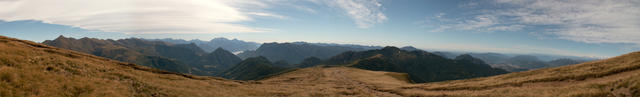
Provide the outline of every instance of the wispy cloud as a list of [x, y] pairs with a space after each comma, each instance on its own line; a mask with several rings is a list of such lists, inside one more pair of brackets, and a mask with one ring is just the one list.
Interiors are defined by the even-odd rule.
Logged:
[[284, 18], [284, 16], [265, 12], [252, 14], [246, 12], [241, 9], [244, 6], [267, 6], [257, 1], [239, 0], [236, 2], [232, 1], [218, 0], [117, 0], [7, 0], [0, 1], [0, 6], [4, 6], [0, 10], [0, 20], [10, 21], [29, 20], [33, 20], [42, 21], [46, 23], [66, 25], [85, 29], [112, 32], [122, 32], [131, 34], [152, 33], [224, 33], [247, 32], [259, 32], [270, 31], [265, 28], [252, 27], [236, 24], [236, 22], [251, 21], [252, 19], [251, 15]]
[[369, 28], [375, 24], [384, 22], [388, 18], [380, 11], [382, 5], [374, 0], [351, 0], [319, 1], [310, 0], [294, 1], [270, 0], [265, 1], [257, 0], [152, 0], [0, 0], [0, 20], [11, 22], [11, 21], [30, 20], [43, 21], [44, 23], [57, 24], [76, 27], [91, 30], [110, 32], [121, 32], [131, 34], [162, 33], [231, 33], [254, 32], [268, 32], [275, 29], [247, 26], [238, 23], [242, 22], [253, 21], [255, 17], [259, 17], [283, 19], [290, 18], [285, 15], [270, 12], [269, 9], [277, 6], [281, 6], [298, 9], [310, 13], [315, 13], [317, 11], [313, 9], [293, 2], [320, 2], [324, 5], [334, 6], [343, 10], [347, 15], [353, 19], [359, 28]]
[[520, 22], [531, 25], [553, 25], [561, 27], [549, 33], [557, 35], [562, 39], [570, 40], [589, 43], [631, 43], [640, 44], [640, 16], [640, 1], [630, 0], [581, 0], [577, 1], [565, 0], [539, 0], [537, 1], [500, 1], [497, 3], [518, 6], [522, 6], [521, 8], [497, 12], [502, 15], [513, 16]]
[[354, 20], [356, 25], [360, 28], [367, 28], [371, 27], [376, 24], [385, 22], [387, 19], [386, 15], [381, 11], [383, 7], [382, 6], [377, 0], [333, 0], [331, 1], [330, 1], [325, 2], [331, 6], [336, 7], [337, 7], [343, 10], [348, 16]]
[[640, 44], [640, 7], [640, 1], [634, 0], [494, 0], [496, 1], [485, 2], [485, 5], [491, 6], [496, 5], [492, 7], [471, 7], [474, 8], [488, 8], [474, 10], [470, 16], [472, 18], [466, 17], [443, 18], [443, 16], [435, 15], [428, 19], [433, 22], [442, 22], [434, 31], [462, 30], [469, 31], [477, 31], [481, 32], [486, 31], [490, 32], [497, 31], [519, 31], [529, 33], [526, 28], [534, 28], [541, 27], [546, 29], [539, 31], [533, 31], [545, 35], [550, 35], [560, 39], [589, 43], [623, 43]]
[[282, 19], [286, 19], [287, 17], [282, 15], [270, 13], [256, 12], [249, 12], [246, 14], [258, 16], [268, 17], [272, 17]]

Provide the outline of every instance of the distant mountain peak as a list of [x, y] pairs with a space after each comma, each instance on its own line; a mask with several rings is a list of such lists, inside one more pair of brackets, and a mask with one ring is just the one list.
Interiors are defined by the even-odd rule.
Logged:
[[387, 46], [381, 49], [384, 51], [399, 51], [402, 49], [392, 46]]
[[210, 53], [210, 54], [225, 55], [230, 55], [228, 56], [233, 55], [235, 56], [235, 54], [231, 53], [231, 52], [224, 49], [220, 47], [217, 48], [217, 49]]
[[56, 38], [67, 38], [65, 36], [61, 35], [60, 35]]
[[219, 47], [215, 49], [214, 52], [223, 51], [227, 51], [221, 47]]
[[228, 38], [220, 37], [214, 37], [216, 38], [211, 39], [211, 41], [220, 40], [230, 40]]
[[53, 40], [65, 40], [74, 39], [75, 41], [75, 38], [70, 37], [66, 37], [62, 35], [60, 35], [55, 39]]
[[412, 46], [405, 46], [401, 48], [400, 49], [408, 51], [412, 51], [421, 50], [419, 49], [418, 49]]

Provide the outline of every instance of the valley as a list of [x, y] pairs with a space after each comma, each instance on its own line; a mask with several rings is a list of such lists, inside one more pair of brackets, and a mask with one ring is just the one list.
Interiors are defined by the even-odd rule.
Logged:
[[486, 77], [438, 82], [432, 82], [419, 84], [411, 83], [406, 73], [401, 73], [366, 70], [342, 66], [316, 66], [292, 70], [281, 74], [254, 81], [229, 80], [215, 77], [197, 76], [164, 71], [134, 64], [121, 62], [79, 52], [52, 47], [37, 43], [5, 37], [0, 37], [0, 81], [0, 97], [20, 96], [107, 96], [111, 97], [118, 96], [292, 96], [296, 97], [305, 96], [374, 96], [383, 97], [406, 96], [626, 96], [638, 96], [640, 89], [640, 52], [631, 53], [609, 59], [559, 67], [512, 73]]

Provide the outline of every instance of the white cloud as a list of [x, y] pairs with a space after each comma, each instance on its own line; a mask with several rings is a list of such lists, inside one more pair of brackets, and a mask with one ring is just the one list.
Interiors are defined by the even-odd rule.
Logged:
[[437, 15], [429, 19], [434, 21], [445, 22], [438, 26], [434, 31], [458, 30], [475, 31], [519, 31], [528, 32], [526, 28], [534, 27], [541, 31], [534, 31], [543, 34], [554, 36], [556, 38], [588, 43], [623, 43], [640, 44], [640, 14], [640, 1], [636, 0], [494, 0], [485, 4], [489, 6], [496, 5], [493, 7], [482, 7], [490, 9], [473, 9], [470, 16], [474, 18], [460, 17], [462, 18], [441, 18], [441, 15]]
[[480, 16], [476, 16], [474, 19], [463, 21], [465, 22], [459, 23], [457, 26], [456, 24], [457, 29], [458, 27], [465, 30], [475, 29], [488, 27], [497, 24], [497, 18], [491, 15], [478, 15]]
[[[287, 19], [287, 16], [270, 12], [270, 8], [277, 6], [288, 8], [292, 8], [311, 13], [316, 13], [315, 10], [299, 4], [293, 3], [298, 1], [293, 1], [271, 0], [264, 1], [256, 0], [0, 0], [0, 20], [7, 21], [31, 20], [42, 21], [46, 23], [65, 25], [75, 27], [92, 30], [111, 32], [121, 32], [131, 34], [160, 33], [230, 33], [253, 32], [264, 32], [273, 31], [272, 29], [247, 26], [239, 24], [241, 22], [253, 21], [255, 17], [263, 17], [270, 18]], [[387, 18], [380, 10], [382, 5], [374, 0], [340, 0], [330, 1], [302, 1], [305, 2], [325, 2], [321, 4], [342, 8], [355, 22], [361, 28], [368, 28], [375, 24], [384, 22]]]
[[439, 25], [436, 29], [430, 31], [433, 32], [439, 32], [451, 30], [461, 30], [465, 31], [474, 30], [480, 32], [485, 32], [504, 31], [515, 31], [520, 30], [527, 26], [523, 25], [507, 25], [501, 24], [502, 21], [497, 17], [493, 15], [479, 15], [475, 16], [472, 18], [464, 20], [457, 20], [446, 18], [444, 17], [445, 13], [441, 13], [434, 16], [433, 19], [438, 22], [439, 22], [443, 23]]
[[[388, 19], [382, 11], [383, 7], [381, 3], [376, 0], [265, 0], [264, 2], [256, 3], [242, 4], [247, 5], [257, 6], [263, 8], [270, 8], [273, 6], [286, 7], [291, 8], [309, 13], [315, 14], [318, 12], [314, 9], [310, 8], [307, 6], [303, 6], [302, 3], [311, 3], [338, 9], [346, 14], [350, 18], [354, 21], [358, 28], [368, 28], [372, 27], [376, 24], [379, 24], [384, 22]], [[262, 13], [248, 13], [252, 15], [271, 17], [275, 17], [277, 18], [284, 19], [288, 17], [271, 13], [266, 14]]]
[[[152, 33], [224, 33], [247, 32], [259, 32], [270, 31], [263, 28], [250, 27], [233, 23], [253, 20], [249, 15], [240, 8], [247, 5], [256, 6], [266, 6], [259, 2], [244, 0], [237, 0], [243, 2], [239, 2], [220, 0], [8, 0], [4, 0], [0, 2], [0, 20], [10, 21], [27, 20], [35, 20], [42, 21], [46, 23], [66, 25], [86, 29], [113, 32], [122, 32], [131, 34]], [[285, 17], [276, 14], [264, 13], [252, 15], [267, 16], [279, 18]]]
[[497, 3], [515, 6], [523, 6], [516, 9], [500, 11], [494, 12], [506, 16], [513, 16], [520, 23], [531, 25], [550, 25], [557, 26], [560, 28], [552, 30], [550, 33], [558, 36], [559, 38], [581, 42], [592, 43], [629, 43], [640, 44], [640, 16], [640, 1], [635, 0], [580, 0], [576, 1], [572, 0], [538, 0], [534, 1], [503, 1]]
[[522, 25], [517, 25], [516, 23], [516, 25], [500, 26], [496, 26], [488, 28], [487, 27], [487, 31], [517, 31], [521, 30], [526, 26]]
[[376, 24], [385, 22], [387, 19], [386, 15], [381, 11], [382, 9], [382, 4], [381, 4], [376, 0], [334, 0], [332, 1], [326, 2], [331, 6], [337, 7], [345, 11], [348, 16], [354, 20], [356, 25], [360, 28], [367, 28], [371, 27]]
[[286, 19], [287, 17], [282, 15], [269, 13], [255, 12], [249, 12], [246, 14], [253, 15], [267, 17], [272, 17], [282, 19]]

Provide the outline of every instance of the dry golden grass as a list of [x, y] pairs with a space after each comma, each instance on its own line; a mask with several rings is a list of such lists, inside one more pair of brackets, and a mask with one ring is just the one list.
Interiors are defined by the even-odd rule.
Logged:
[[84, 97], [88, 96], [92, 97], [96, 96], [117, 97], [146, 96], [217, 97], [250, 96], [283, 96], [292, 95], [301, 91], [295, 96], [338, 96], [349, 93], [338, 94], [338, 90], [333, 92], [321, 91], [326, 88], [317, 88], [312, 85], [304, 86], [299, 86], [295, 84], [262, 84], [259, 82], [250, 82], [230, 80], [212, 77], [194, 76], [163, 71], [133, 64], [120, 62], [91, 55], [68, 50], [60, 49], [36, 43], [4, 37], [0, 37], [0, 97], [13, 97], [36, 96], [59, 97], [79, 96]]
[[[0, 37], [0, 72], [0, 97], [27, 96], [107, 96], [111, 97], [115, 96], [119, 97], [140, 96], [212, 96], [243, 95], [241, 94], [229, 94], [238, 91], [251, 91], [251, 89], [236, 86], [244, 84], [239, 82], [209, 77], [202, 77], [172, 73], [153, 69], [133, 64], [119, 62], [112, 60], [72, 51], [59, 49], [31, 42], [7, 38], [5, 37]], [[239, 88], [231, 90], [225, 88]]]
[[547, 97], [564, 96], [640, 96], [640, 52], [632, 53], [610, 59], [554, 68], [513, 73], [489, 77], [419, 84], [410, 83], [406, 74], [389, 72], [371, 71], [345, 67], [315, 67], [299, 69], [257, 81], [241, 81], [229, 80], [213, 77], [194, 76], [163, 71], [133, 64], [120, 62], [83, 53], [51, 47], [36, 43], [4, 37], [0, 36], [0, 97], [13, 97], [36, 96], [59, 97], [79, 96], [86, 97], [105, 96], [109, 97], [154, 96], [207, 97], [266, 96], [288, 96], [301, 97], [334, 96], [362, 97], [381, 96], [385, 97], [390, 96], [488, 96], [492, 97], [501, 96], [543, 96]]
[[636, 52], [609, 59], [578, 64], [560, 67], [512, 73], [490, 77], [430, 83], [413, 85], [401, 87], [395, 90], [399, 93], [406, 95], [431, 96], [441, 96], [445, 95], [452, 96], [544, 96], [548, 97], [567, 96], [618, 96], [623, 95], [636, 97], [640, 95], [640, 90], [638, 85], [640, 82], [640, 52]]
[[364, 97], [379, 96], [383, 97], [396, 96], [401, 96], [391, 92], [381, 90], [379, 86], [385, 86], [406, 85], [410, 84], [406, 74], [388, 72], [372, 71], [346, 67], [313, 67], [309, 68], [306, 68], [279, 75], [259, 81], [264, 84], [273, 85], [271, 84], [284, 85], [288, 85], [296, 87], [306, 87], [304, 91], [296, 92], [293, 96], [299, 96], [309, 94], [321, 94], [329, 96], [360, 96]]

